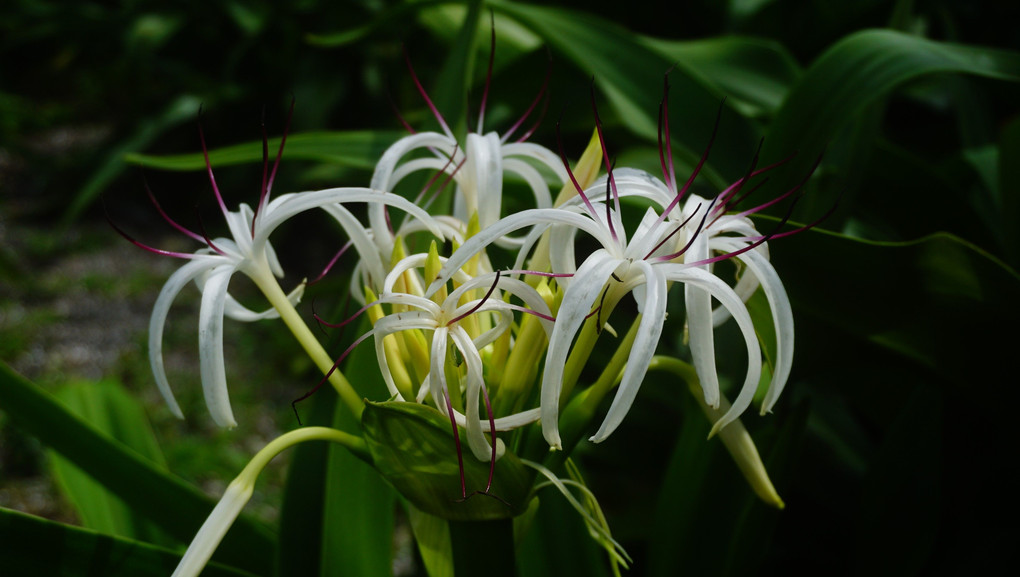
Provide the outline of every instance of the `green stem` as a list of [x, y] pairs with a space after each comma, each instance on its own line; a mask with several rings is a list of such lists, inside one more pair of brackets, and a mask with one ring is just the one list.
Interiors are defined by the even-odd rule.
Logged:
[[333, 370], [334, 361], [308, 327], [289, 300], [274, 276], [268, 272], [264, 274], [252, 275], [253, 280], [279, 314], [281, 318], [312, 360], [324, 375], [329, 374], [329, 381], [355, 417], [359, 420], [364, 409], [364, 401], [339, 369]]

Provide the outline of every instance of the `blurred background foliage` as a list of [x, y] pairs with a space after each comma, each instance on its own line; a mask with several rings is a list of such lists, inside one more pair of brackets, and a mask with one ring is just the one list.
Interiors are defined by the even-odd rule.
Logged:
[[[547, 117], [531, 140], [555, 148], [558, 121], [568, 156], [579, 154], [593, 127], [592, 86], [617, 164], [659, 170], [655, 132], [663, 75], [671, 67], [670, 123], [681, 174], [706, 146], [721, 101], [721, 129], [698, 190], [705, 195], [740, 177], [763, 136], [765, 161], [797, 155], [761, 192], [777, 194], [799, 181], [825, 152], [793, 219], [806, 224], [828, 214], [815, 230], [772, 242], [772, 257], [793, 301], [798, 332], [795, 371], [774, 416], [745, 416], [788, 508], [778, 513], [758, 503], [688, 397], [682, 385], [651, 374], [626, 424], [601, 446], [581, 445], [576, 455], [618, 538], [635, 559], [630, 575], [823, 573], [840, 575], [975, 573], [1008, 563], [1015, 542], [1016, 370], [1020, 250], [1020, 9], [1006, 2], [742, 0], [677, 2], [666, 14], [597, 0], [576, 8], [492, 1], [466, 34], [464, 2], [182, 1], [71, 2], [7, 0], [0, 13], [0, 358], [59, 397], [70, 409], [159, 466], [184, 478], [200, 523], [203, 503], [193, 484], [214, 496], [263, 442], [297, 425], [288, 405], [318, 380], [287, 339], [259, 326], [229, 329], [231, 380], [242, 426], [233, 433], [213, 430], [202, 405], [193, 354], [194, 300], [166, 347], [181, 354], [174, 368], [188, 422], [177, 423], [159, 403], [144, 354], [146, 312], [172, 264], [134, 250], [103, 223], [103, 203], [114, 221], [152, 245], [179, 248], [144, 197], [143, 177], [171, 215], [221, 226], [202, 169], [196, 123], [198, 112], [228, 204], [254, 201], [259, 182], [260, 119], [278, 136], [292, 98], [297, 103], [277, 192], [367, 183], [373, 159], [404, 131], [396, 112], [419, 130], [434, 122], [409, 77], [403, 51], [448, 120], [461, 126], [477, 113], [489, 56], [490, 7], [498, 40], [486, 128], [504, 130], [529, 106], [551, 66]], [[60, 436], [81, 434], [55, 426], [55, 408], [34, 413], [6, 372], [0, 404], [0, 504], [138, 541], [114, 541], [2, 510], [0, 556], [15, 575], [38, 569], [59, 535], [68, 565], [102, 547], [133, 552], [123, 574], [164, 574], [195, 525], [175, 526], [105, 482], [98, 482], [127, 502], [105, 505], [97, 487], [64, 460], [45, 458], [44, 445], [69, 458]], [[281, 463], [270, 473], [249, 525], [218, 556], [223, 574], [327, 574], [338, 566], [375, 567], [328, 530], [306, 532], [319, 521], [287, 515], [287, 508], [371, 519], [312, 483], [307, 503]], [[521, 574], [608, 574], [607, 564], [576, 518], [547, 490], [531, 533], [518, 549]], [[317, 273], [341, 242], [311, 238], [312, 220], [274, 236], [294, 281]], [[425, 574], [402, 511], [373, 549], [397, 575]], [[291, 477], [325, 478], [327, 451], [302, 447], [291, 460]], [[306, 303], [342, 308], [343, 278], [313, 286]], [[42, 479], [41, 505], [16, 489], [26, 479]], [[664, 351], [685, 354], [680, 330], [664, 337]], [[316, 397], [309, 412], [330, 423], [330, 403]], [[271, 542], [256, 562], [245, 558], [246, 545]], [[744, 370], [736, 348], [729, 378]], [[356, 476], [367, 495], [373, 478]], [[393, 508], [388, 492], [377, 502]]]

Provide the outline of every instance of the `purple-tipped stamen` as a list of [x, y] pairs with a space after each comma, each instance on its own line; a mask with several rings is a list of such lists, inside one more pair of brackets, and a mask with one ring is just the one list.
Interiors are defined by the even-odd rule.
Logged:
[[460, 481], [462, 492], [461, 500], [467, 500], [467, 495], [464, 468], [463, 461], [462, 448], [456, 419], [448, 391], [444, 387], [443, 394], [449, 419], [452, 427], [459, 468]]
[[538, 119], [516, 142], [525, 142], [537, 129], [545, 115], [548, 105], [548, 98], [544, 98], [546, 93], [551, 76], [552, 61], [549, 55], [545, 77], [538, 93], [521, 117], [504, 133], [500, 139], [501, 143], [506, 143], [509, 139], [531, 114], [541, 100], [544, 104]]
[[485, 80], [479, 113], [476, 132], [479, 134], [483, 133], [484, 118], [494, 65], [494, 58], [496, 43], [496, 37], [493, 14], [490, 11], [490, 26], [491, 30], [490, 51], [487, 69], [486, 80]]
[[208, 151], [201, 122], [199, 122], [198, 127], [199, 133], [205, 164], [212, 188], [218, 204], [225, 218], [229, 213], [216, 182], [209, 157]]
[[569, 177], [578, 194], [582, 199], [591, 217], [597, 220], [597, 213], [572, 171], [565, 153], [562, 141], [560, 125], [559, 120], [556, 125], [556, 134], [559, 153]]
[[610, 191], [612, 194], [616, 214], [620, 214], [620, 208], [619, 197], [613, 173], [613, 165], [610, 161], [602, 129], [602, 126], [596, 103], [594, 82], [593, 80], [591, 88], [591, 101], [596, 123], [596, 129], [603, 155], [603, 160], [608, 172], [607, 180], [606, 203], [606, 219], [611, 237], [616, 241], [618, 238], [609, 209]]
[[500, 271], [496, 271], [493, 283], [483, 298], [478, 301], [473, 307], [464, 313], [450, 320], [447, 324], [454, 324], [476, 312], [491, 296], [496, 289], [500, 278]]
[[[654, 247], [649, 252], [642, 260], [647, 260], [667, 242], [687, 225], [694, 217], [700, 209], [702, 205], [700, 203], [695, 209], [690, 216], [677, 226]], [[690, 240], [684, 250], [685, 251], [690, 245]]]
[[268, 138], [265, 125], [265, 114], [264, 110], [261, 124], [261, 128], [263, 140], [263, 180], [259, 200], [254, 209], [251, 230], [253, 239], [255, 234], [255, 228], [258, 216], [268, 202], [268, 200], [281, 160], [286, 140], [290, 127], [296, 99], [292, 98], [290, 108], [278, 151], [272, 169], [267, 178], [268, 160]]
[[333, 364], [323, 377], [314, 388], [302, 396], [292, 402], [292, 408], [300, 426], [301, 420], [296, 407], [297, 403], [308, 398], [317, 392], [328, 380], [350, 353], [369, 336], [373, 335], [373, 331], [368, 331], [353, 342]]
[[213, 251], [222, 256], [226, 256], [225, 252], [215, 245], [205, 229], [203, 220], [197, 206], [196, 205], [195, 215], [203, 241]]
[[174, 229], [199, 242], [205, 242], [202, 236], [184, 227], [178, 223], [167, 214], [161, 206], [152, 192], [146, 180], [143, 175], [143, 184], [148, 197], [158, 212], [166, 222], [170, 224]]
[[184, 253], [160, 249], [149, 246], [138, 241], [121, 229], [113, 220], [106, 209], [104, 201], [104, 212], [107, 221], [114, 230], [129, 242], [142, 249], [152, 253], [167, 256], [189, 260], [199, 256], [192, 253]]
[[334, 255], [321, 272], [314, 280], [307, 282], [307, 286], [311, 286], [322, 280], [331, 270], [338, 261], [341, 256], [353, 245], [353, 241], [350, 240], [344, 244], [338, 252]]
[[442, 115], [431, 100], [416, 74], [405, 46], [403, 49], [405, 60], [413, 81], [419, 92], [422, 97], [442, 128], [444, 132], [449, 138], [454, 139], [453, 133]]

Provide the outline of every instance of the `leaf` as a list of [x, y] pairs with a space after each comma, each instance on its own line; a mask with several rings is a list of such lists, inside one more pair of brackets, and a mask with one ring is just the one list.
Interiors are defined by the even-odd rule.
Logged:
[[[508, 518], [518, 515], [526, 509], [532, 475], [510, 451], [497, 461], [490, 495], [476, 494], [462, 501], [457, 455], [449, 420], [433, 408], [413, 403], [399, 402], [372, 403], [368, 402], [362, 418], [364, 434], [377, 469], [403, 496], [424, 512], [450, 520], [486, 520]], [[489, 464], [481, 462], [465, 451], [463, 461], [466, 485], [469, 492], [485, 489], [489, 474]]]
[[431, 577], [454, 577], [452, 546], [449, 526], [447, 520], [423, 512], [410, 503], [406, 503], [406, 509], [417, 546], [427, 573]]
[[[121, 499], [136, 512], [160, 526], [166, 533], [183, 542], [189, 542], [215, 505], [198, 490], [179, 479], [163, 472], [125, 447], [93, 429], [57, 402], [52, 396], [14, 372], [4, 364], [0, 364], [0, 404], [11, 423], [56, 451], [80, 468]], [[270, 531], [263, 526], [241, 516], [226, 536], [216, 553], [215, 559], [252, 571], [261, 572], [272, 564], [276, 546]]]
[[[115, 381], [75, 383], [59, 389], [57, 396], [72, 411], [100, 432], [120, 442], [151, 463], [160, 471], [166, 471], [165, 461], [141, 405]], [[51, 472], [58, 485], [74, 506], [85, 527], [104, 533], [154, 543], [166, 540], [156, 527], [134, 512], [122, 501], [57, 453], [50, 451]]]
[[[938, 42], [887, 30], [867, 30], [846, 37], [831, 47], [814, 62], [790, 93], [767, 132], [762, 165], [779, 160], [794, 152], [799, 152], [787, 169], [772, 184], [772, 190], [784, 191], [805, 176], [816, 158], [844, 125], [855, 120], [869, 106], [888, 96], [895, 89], [924, 76], [941, 73], [961, 73], [1014, 81], [1020, 79], [1020, 53]], [[834, 203], [838, 189], [807, 196], [794, 214], [802, 221], [810, 221]], [[848, 202], [842, 202], [841, 213], [849, 212]], [[843, 173], [849, 173], [853, 167], [841, 168]]]
[[[500, 1], [492, 1], [493, 9], [512, 17], [532, 30], [586, 73], [592, 75], [595, 84], [606, 98], [626, 129], [652, 142], [657, 142], [658, 113], [664, 76], [673, 66], [674, 61], [636, 39], [634, 33], [608, 20], [580, 11]], [[684, 68], [678, 68], [670, 77], [670, 124], [683, 130], [673, 130], [675, 141], [674, 154], [687, 156], [687, 161], [696, 161], [707, 144], [723, 94]], [[715, 154], [707, 166], [705, 176], [718, 188], [742, 175], [760, 136], [760, 130], [738, 115], [724, 113], [717, 138], [717, 150], [745, 150], [746, 154]], [[588, 102], [587, 95], [571, 95], [573, 101]]]
[[[105, 577], [164, 577], [172, 572], [182, 556], [178, 552], [137, 541], [112, 536], [47, 520], [0, 507], [0, 550], [3, 554], [3, 570], [5, 576], [101, 575]], [[249, 577], [262, 573], [251, 573], [211, 562], [201, 574], [205, 577]]]
[[[342, 446], [331, 445], [326, 472], [322, 538], [322, 568], [320, 574], [326, 576], [345, 574], [362, 575], [384, 575], [392, 572], [394, 517], [397, 496], [393, 489], [374, 468], [354, 456]], [[388, 392], [380, 373], [373, 348], [366, 346], [355, 349], [346, 365], [344, 372], [362, 396], [369, 398], [387, 398]], [[336, 408], [332, 425], [337, 429], [360, 435], [360, 425], [347, 408], [341, 405]]]
[[671, 41], [639, 36], [640, 41], [652, 49], [668, 57], [693, 77], [700, 78], [706, 84], [727, 95], [728, 103], [736, 107], [743, 115], [752, 117], [771, 116], [777, 112], [792, 86], [800, 76], [801, 70], [791, 54], [781, 45], [770, 40], [744, 37], [721, 37], [689, 41]]
[[591, 536], [582, 518], [553, 487], [545, 487], [540, 498], [536, 497], [537, 510], [519, 545], [518, 562], [520, 574], [532, 577], [556, 577], [562, 575], [584, 575], [594, 577], [609, 576], [605, 552]]
[[[404, 134], [394, 131], [365, 131], [331, 132], [324, 131], [292, 134], [287, 137], [285, 157], [290, 160], [309, 160], [350, 167], [371, 170], [387, 147]], [[158, 169], [186, 171], [207, 169], [201, 152], [188, 154], [165, 156], [157, 156], [138, 154], [126, 154], [125, 161], [139, 165]], [[238, 144], [209, 151], [210, 162], [214, 167], [250, 163], [262, 163], [262, 141]], [[278, 149], [280, 138], [269, 139], [269, 150]]]

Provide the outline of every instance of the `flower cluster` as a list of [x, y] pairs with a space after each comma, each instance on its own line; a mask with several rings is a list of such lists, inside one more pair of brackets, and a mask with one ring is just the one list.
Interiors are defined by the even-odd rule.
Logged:
[[[193, 280], [202, 293], [199, 339], [202, 381], [211, 416], [222, 426], [235, 426], [228, 398], [222, 347], [224, 316], [245, 322], [280, 316], [356, 417], [366, 410], [365, 401], [341, 372], [342, 362], [355, 346], [370, 340], [392, 403], [425, 405], [448, 421], [456, 446], [462, 502], [468, 498], [460, 440], [463, 435], [473, 457], [489, 466], [488, 495], [497, 463], [509, 450], [529, 457], [519, 435], [506, 434], [540, 421], [541, 434], [549, 448], [569, 451], [590, 420], [572, 418], [570, 435], [563, 435], [563, 423], [578, 398], [590, 417], [601, 399], [615, 389], [611, 406], [590, 441], [606, 440], [624, 420], [648, 371], [665, 357], [655, 355], [667, 320], [668, 295], [683, 295], [684, 320], [693, 367], [688, 382], [730, 450], [759, 494], [781, 507], [745, 430], [731, 426], [753, 402], [763, 373], [763, 356], [756, 330], [774, 330], [776, 347], [761, 412], [769, 412], [788, 380], [793, 353], [793, 319], [785, 290], [769, 259], [769, 241], [790, 232], [758, 231], [751, 214], [798, 194], [800, 186], [750, 209], [736, 208], [756, 190], [755, 178], [783, 163], [757, 168], [757, 155], [744, 176], [711, 199], [690, 191], [712, 148], [711, 141], [690, 177], [680, 183], [673, 166], [668, 123], [668, 83], [660, 109], [660, 154], [662, 177], [611, 164], [595, 105], [595, 132], [587, 150], [573, 166], [564, 154], [527, 141], [532, 131], [511, 140], [542, 98], [541, 93], [522, 118], [503, 134], [482, 131], [483, 105], [477, 130], [460, 143], [415, 78], [416, 85], [444, 131], [414, 133], [396, 142], [381, 156], [367, 188], [341, 188], [288, 194], [269, 200], [285, 139], [270, 170], [265, 144], [262, 188], [256, 206], [227, 210], [205, 154], [209, 179], [232, 236], [214, 239], [186, 230], [161, 212], [173, 226], [204, 245], [192, 254], [146, 249], [189, 260], [164, 286], [152, 314], [149, 350], [158, 386], [175, 414], [181, 416], [162, 365], [162, 332], [171, 303], [182, 288]], [[283, 271], [268, 237], [291, 216], [314, 209], [322, 210], [338, 223], [358, 261], [351, 271], [351, 294], [363, 306], [354, 316], [332, 325], [345, 325], [364, 314], [372, 324], [339, 358], [328, 354], [293, 307], [303, 294], [304, 282], [287, 295], [277, 283]], [[732, 404], [722, 395], [716, 368], [714, 328], [733, 319], [746, 348], [746, 374]], [[241, 306], [228, 292], [228, 282], [237, 271], [249, 277], [273, 307], [258, 313]], [[581, 388], [579, 382], [598, 341], [608, 334], [616, 338], [616, 354], [599, 365], [603, 373], [596, 384]], [[760, 288], [770, 308], [773, 326], [756, 326], [745, 303]], [[638, 310], [625, 337], [620, 338], [612, 324], [628, 315], [612, 313], [628, 297]], [[372, 461], [370, 431], [365, 431], [369, 443], [350, 441], [365, 458]], [[366, 204], [364, 223], [351, 207]], [[715, 266], [723, 261], [734, 263], [724, 275]], [[448, 211], [436, 207], [452, 192]], [[542, 464], [521, 461], [546, 475]], [[519, 200], [533, 208], [516, 208]]]

